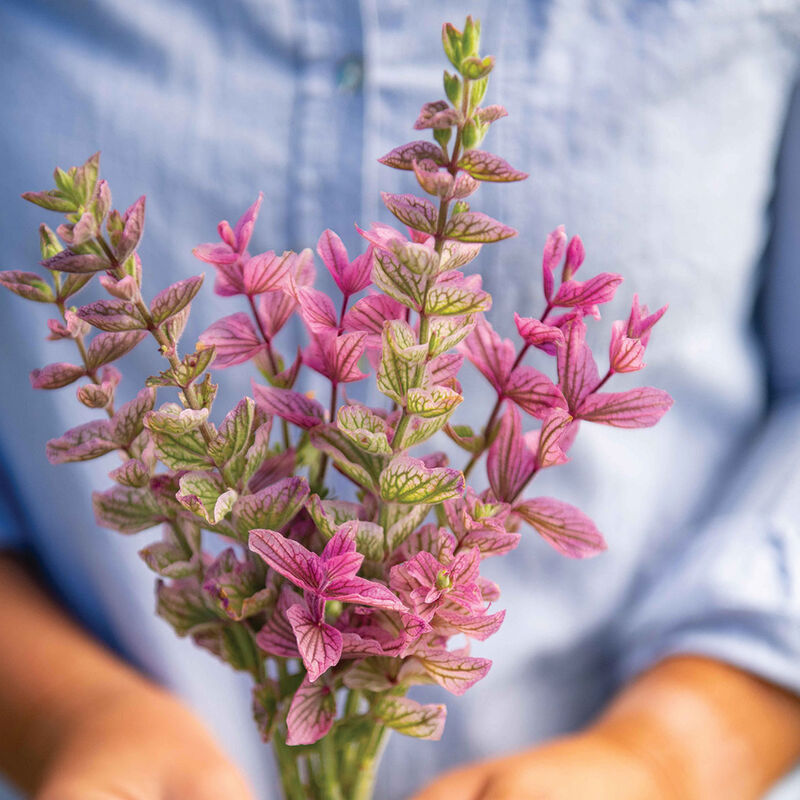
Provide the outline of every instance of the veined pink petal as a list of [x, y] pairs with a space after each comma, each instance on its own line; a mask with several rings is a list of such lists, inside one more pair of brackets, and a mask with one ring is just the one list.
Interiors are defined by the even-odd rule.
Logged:
[[554, 287], [554, 271], [561, 262], [564, 254], [567, 239], [564, 226], [561, 225], [548, 235], [543, 252], [542, 268], [543, 274], [543, 286], [545, 299], [549, 301], [551, 299]]
[[360, 235], [376, 247], [382, 250], [392, 253], [394, 245], [401, 245], [408, 241], [407, 237], [393, 227], [384, 223], [373, 222], [368, 231], [355, 226]]
[[463, 363], [464, 358], [463, 354], [446, 352], [430, 360], [427, 367], [428, 376], [432, 384], [437, 385], [450, 384], [454, 381]]
[[285, 583], [278, 599], [275, 610], [256, 636], [256, 643], [263, 650], [272, 655], [287, 658], [296, 658], [300, 656], [294, 631], [287, 617], [287, 610], [298, 603], [299, 598]]
[[[326, 564], [326, 569], [330, 569], [330, 563], [332, 559], [356, 553], [356, 547], [355, 526], [346, 523], [339, 527], [323, 548], [322, 559]], [[353, 571], [354, 575], [357, 569], [357, 567]]]
[[358, 368], [358, 361], [363, 353], [366, 345], [367, 334], [362, 332], [346, 333], [337, 336], [334, 332], [312, 334], [311, 342], [304, 352], [304, 362], [313, 369], [333, 381], [343, 383], [361, 380], [367, 375]]
[[626, 337], [626, 323], [622, 321], [615, 321], [612, 326], [612, 333], [609, 350], [610, 369], [614, 372], [624, 373], [637, 371], [644, 367], [643, 359], [645, 347], [641, 339]]
[[343, 321], [343, 328], [347, 331], [360, 331], [379, 336], [382, 334], [384, 322], [388, 320], [402, 319], [406, 309], [397, 301], [383, 294], [362, 297], [352, 306], [346, 314]]
[[337, 578], [326, 585], [324, 591], [325, 599], [335, 599], [344, 602], [356, 603], [390, 610], [405, 611], [406, 607], [395, 594], [382, 584], [359, 577], [355, 576], [348, 578]]
[[251, 296], [277, 290], [281, 287], [296, 257], [295, 253], [285, 252], [279, 257], [272, 250], [254, 256], [244, 261], [242, 270], [243, 278], [243, 286], [247, 294]]
[[346, 248], [341, 239], [334, 231], [328, 229], [323, 232], [318, 241], [317, 251], [340, 290], [344, 293], [348, 293], [348, 274], [350, 266], [349, 257]]
[[639, 306], [638, 295], [634, 294], [632, 307], [628, 322], [627, 331], [627, 336], [633, 338], [638, 338], [642, 340], [642, 344], [646, 347], [649, 341], [650, 333], [653, 327], [665, 313], [668, 307], [667, 304], [650, 315], [646, 305]]
[[428, 674], [441, 686], [455, 695], [460, 696], [487, 674], [491, 666], [491, 660], [482, 659], [444, 650], [431, 652], [416, 656]]
[[262, 294], [259, 299], [258, 314], [267, 335], [272, 339], [284, 326], [297, 306], [296, 299], [284, 289]]
[[437, 614], [437, 619], [442, 620], [468, 637], [482, 641], [497, 632], [501, 626], [505, 616], [505, 610], [492, 614], [461, 614], [450, 611], [440, 610]]
[[515, 368], [509, 377], [504, 391], [505, 395], [530, 415], [542, 419], [554, 408], [567, 408], [567, 403], [562, 393], [547, 376], [532, 367], [522, 364]]
[[552, 410], [544, 420], [538, 436], [537, 449], [537, 462], [541, 469], [564, 463], [569, 460], [561, 446], [561, 440], [573, 419], [564, 409], [558, 408]]
[[594, 555], [606, 549], [606, 543], [590, 518], [578, 509], [563, 502], [547, 496], [528, 500], [515, 506], [514, 511], [533, 527], [550, 545], [563, 554], [571, 558], [583, 558]]
[[596, 306], [610, 301], [613, 297], [617, 288], [622, 281], [622, 276], [610, 273], [602, 273], [583, 282], [568, 280], [562, 283], [552, 301], [554, 305], [562, 307], [573, 307], [579, 309], [584, 313], [600, 316], [595, 311]]
[[537, 348], [544, 349], [551, 354], [555, 354], [555, 346], [564, 343], [564, 335], [561, 329], [544, 323], [535, 318], [527, 318], [515, 313], [515, 322], [519, 333], [526, 343]]
[[478, 319], [474, 329], [468, 338], [457, 347], [458, 352], [467, 357], [473, 364], [487, 379], [499, 394], [503, 392], [511, 372], [515, 357], [514, 346], [510, 340], [501, 338], [494, 330], [488, 321], [481, 315]]
[[255, 223], [257, 219], [260, 208], [263, 198], [263, 192], [259, 192], [258, 198], [244, 213], [237, 222], [234, 230], [234, 234], [236, 241], [236, 248], [239, 253], [244, 253], [247, 248], [250, 241]]
[[256, 332], [249, 316], [243, 312], [237, 312], [214, 323], [200, 335], [199, 339], [201, 343], [207, 347], [213, 346], [217, 349], [214, 361], [215, 367], [222, 368], [232, 366], [252, 359], [265, 345]]
[[585, 255], [585, 249], [580, 237], [576, 235], [570, 240], [566, 250], [566, 256], [562, 278], [562, 281], [569, 281], [578, 270], [584, 261]]
[[373, 247], [369, 246], [367, 250], [355, 258], [350, 264], [346, 275], [345, 288], [343, 291], [350, 295], [356, 294], [369, 286], [372, 282], [371, 278], [373, 261]]
[[192, 252], [197, 258], [203, 261], [214, 265], [231, 264], [238, 260], [239, 254], [233, 251], [227, 244], [211, 243], [197, 245]]
[[327, 670], [338, 663], [342, 654], [342, 634], [337, 629], [321, 620], [316, 620], [306, 607], [302, 604], [297, 604], [288, 609], [286, 615], [293, 629], [297, 643], [297, 647], [307, 671], [308, 680], [313, 683]]
[[264, 529], [256, 529], [250, 532], [249, 541], [249, 548], [260, 556], [269, 566], [304, 590], [317, 593], [324, 580], [324, 571], [321, 566], [319, 556], [313, 553], [299, 543], [276, 532]]
[[654, 426], [673, 404], [672, 398], [665, 391], [649, 387], [643, 387], [619, 393], [597, 393], [590, 395], [583, 400], [576, 414], [581, 419], [623, 428], [639, 428]]
[[590, 349], [585, 341], [586, 327], [580, 316], [576, 315], [564, 325], [565, 343], [557, 347], [557, 360], [559, 379], [559, 386], [568, 404], [569, 410], [573, 411], [579, 406], [586, 396], [596, 388], [599, 382], [598, 370]]
[[296, 288], [295, 294], [299, 307], [301, 316], [308, 329], [314, 334], [329, 332], [338, 333], [338, 319], [336, 310], [330, 297], [323, 292], [312, 287], [301, 286]]
[[330, 730], [334, 722], [336, 711], [336, 702], [333, 690], [324, 683], [311, 683], [307, 675], [293, 697], [287, 717], [287, 727], [288, 733], [286, 741], [288, 745], [304, 745], [312, 744], [325, 736]]
[[324, 408], [316, 401], [300, 393], [287, 389], [263, 386], [253, 383], [254, 396], [259, 406], [269, 414], [273, 414], [304, 429], [309, 429], [324, 422], [325, 413]]
[[535, 456], [528, 448], [523, 437], [519, 412], [512, 404], [508, 404], [501, 420], [499, 432], [489, 451], [487, 458], [487, 472], [492, 491], [497, 499], [504, 502], [512, 502], [524, 486], [535, 466]]

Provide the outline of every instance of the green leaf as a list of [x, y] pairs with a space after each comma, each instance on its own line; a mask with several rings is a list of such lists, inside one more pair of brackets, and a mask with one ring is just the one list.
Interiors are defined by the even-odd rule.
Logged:
[[[255, 403], [253, 399], [245, 396], [232, 411], [228, 413], [220, 426], [218, 436], [208, 445], [208, 451], [217, 465], [228, 464], [237, 456], [243, 455], [250, 445], [252, 429], [255, 417]], [[244, 471], [244, 462], [240, 469]]]
[[399, 262], [396, 257], [382, 250], [375, 250], [372, 277], [373, 281], [383, 292], [404, 305], [418, 312], [422, 309], [426, 292], [431, 279], [428, 275], [415, 273]]
[[281, 530], [299, 511], [304, 505], [309, 494], [309, 485], [304, 477], [292, 476], [283, 479], [255, 493], [240, 496], [233, 509], [233, 522], [240, 536], [245, 541], [251, 530], [256, 529]]
[[185, 636], [202, 628], [219, 624], [219, 619], [215, 612], [208, 608], [204, 602], [197, 579], [181, 579], [168, 585], [162, 581], [158, 582], [156, 591], [157, 597], [156, 613], [171, 624], [178, 636]]
[[398, 262], [416, 275], [425, 276], [435, 276], [439, 271], [440, 256], [433, 248], [421, 243], [413, 242], [398, 243], [393, 244], [393, 252]]
[[127, 460], [120, 466], [110, 472], [109, 475], [114, 481], [122, 485], [134, 487], [142, 487], [147, 485], [151, 478], [151, 469], [141, 460], [136, 458], [132, 458]]
[[202, 518], [211, 525], [215, 525], [227, 516], [230, 512], [238, 496], [234, 489], [226, 488], [218, 476], [210, 472], [194, 471], [181, 476], [179, 483], [180, 490], [175, 498], [186, 508]]
[[496, 182], [509, 182], [523, 180], [528, 177], [527, 173], [516, 170], [500, 157], [488, 152], [479, 150], [469, 150], [459, 159], [458, 166], [478, 180]]
[[227, 548], [205, 570], [203, 589], [205, 599], [221, 615], [235, 621], [240, 621], [263, 611], [275, 601], [275, 589], [265, 587], [265, 574], [262, 566], [251, 560], [238, 561], [233, 548]]
[[163, 577], [172, 578], [183, 578], [198, 575], [201, 567], [200, 559], [196, 558], [188, 542], [179, 540], [171, 526], [166, 525], [163, 540], [152, 544], [139, 551], [139, 555], [151, 570]]
[[94, 327], [107, 332], [116, 332], [146, 329], [146, 324], [132, 302], [115, 299], [97, 301], [81, 307], [76, 312], [79, 317]]
[[146, 331], [133, 330], [118, 332], [106, 332], [98, 334], [93, 338], [89, 346], [87, 356], [87, 368], [93, 370], [119, 359], [139, 344], [147, 335]]
[[372, 522], [361, 520], [351, 520], [338, 527], [338, 531], [354, 532], [356, 548], [365, 558], [374, 561], [384, 561], [384, 532], [381, 526]]
[[380, 722], [404, 735], [425, 739], [437, 741], [441, 738], [446, 718], [446, 707], [442, 704], [428, 704], [424, 705], [405, 697], [398, 697], [389, 695], [380, 697], [371, 710], [375, 718]]
[[35, 273], [16, 270], [0, 272], [0, 285], [26, 299], [38, 302], [51, 303], [56, 299], [53, 290], [46, 280]]
[[133, 534], [152, 527], [166, 519], [150, 489], [120, 486], [115, 486], [103, 492], [93, 492], [92, 503], [96, 519], [99, 525], [126, 534]]
[[443, 317], [434, 317], [429, 320], [429, 333], [428, 338], [429, 358], [433, 358], [454, 348], [472, 332], [475, 326], [475, 320], [470, 316], [447, 316]]
[[143, 425], [153, 433], [164, 433], [178, 436], [199, 428], [207, 420], [209, 413], [207, 409], [197, 410], [183, 407], [176, 403], [166, 403], [157, 411], [151, 411], [143, 416]]
[[384, 501], [414, 504], [432, 504], [463, 495], [465, 486], [464, 477], [460, 471], [449, 468], [427, 468], [422, 460], [406, 456], [397, 456], [381, 474], [379, 480], [380, 495]]
[[412, 228], [419, 231], [432, 234], [436, 232], [438, 213], [434, 205], [426, 199], [409, 194], [393, 194], [382, 191], [381, 195], [385, 205], [400, 221]]
[[271, 455], [270, 446], [270, 437], [272, 425], [271, 420], [256, 428], [253, 438], [253, 442], [245, 454], [243, 473], [241, 477], [242, 483], [246, 486], [267, 458]]
[[327, 540], [333, 536], [340, 525], [352, 520], [356, 520], [361, 509], [358, 504], [345, 501], [322, 500], [317, 494], [312, 494], [306, 504], [306, 509], [323, 537]]
[[243, 623], [228, 623], [203, 628], [192, 633], [193, 641], [199, 646], [209, 651], [238, 671], [255, 672], [259, 667], [261, 657], [252, 636]]
[[143, 430], [143, 419], [146, 413], [154, 408], [156, 393], [153, 388], [144, 388], [139, 391], [136, 397], [126, 403], [117, 410], [111, 422], [113, 440], [118, 446], [128, 447]]
[[400, 660], [387, 657], [371, 657], [360, 660], [344, 674], [343, 681], [345, 686], [351, 689], [360, 691], [381, 692], [395, 689], [397, 685], [396, 680]]
[[410, 413], [424, 417], [434, 418], [450, 414], [463, 400], [463, 396], [457, 392], [445, 386], [435, 386], [429, 389], [412, 388], [407, 392], [407, 409]]
[[[397, 549], [416, 529], [423, 521], [430, 511], [430, 507], [426, 505], [409, 506], [404, 504], [389, 504], [389, 518], [391, 522], [386, 532], [387, 549], [390, 553]], [[396, 509], [399, 513], [393, 514], [392, 509]]]
[[153, 299], [150, 310], [154, 321], [158, 324], [178, 313], [188, 305], [196, 295], [202, 286], [204, 275], [189, 277], [176, 283], [163, 290]]
[[517, 235], [517, 231], [480, 212], [463, 211], [453, 214], [445, 229], [445, 236], [465, 243], [487, 243], [499, 241]]
[[388, 438], [389, 429], [386, 422], [365, 406], [357, 405], [347, 405], [339, 408], [337, 416], [337, 425], [340, 431], [359, 447], [369, 453], [384, 454], [390, 455], [392, 451]]
[[452, 412], [432, 418], [428, 418], [414, 415], [410, 415], [409, 422], [398, 442], [395, 443], [398, 449], [405, 450], [426, 441], [442, 429], [447, 423]]
[[427, 294], [425, 304], [425, 312], [434, 315], [463, 315], [486, 311], [491, 307], [492, 298], [489, 294], [481, 289], [476, 289], [461, 285], [455, 281], [446, 281], [431, 287]]
[[367, 453], [357, 446], [333, 425], [326, 424], [317, 426], [309, 432], [310, 442], [318, 450], [329, 455], [333, 460], [338, 469], [358, 484], [370, 490], [377, 486], [378, 478], [386, 463], [386, 457], [380, 455]]
[[425, 363], [428, 353], [428, 346], [424, 344], [417, 344], [415, 334], [407, 322], [400, 320], [392, 320], [385, 323], [382, 337], [383, 343], [381, 359], [377, 373], [377, 385], [379, 390], [400, 405], [404, 405], [407, 391], [411, 388], [420, 387], [425, 379]]

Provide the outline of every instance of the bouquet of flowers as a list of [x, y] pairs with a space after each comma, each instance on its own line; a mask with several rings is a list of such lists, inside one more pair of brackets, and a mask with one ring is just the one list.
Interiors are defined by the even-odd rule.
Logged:
[[[325, 230], [316, 251], [339, 289], [334, 299], [316, 288], [313, 252], [251, 253], [248, 249], [262, 197], [234, 225], [219, 223], [219, 242], [199, 245], [193, 253], [215, 269], [218, 296], [244, 296], [250, 313], [235, 312], [208, 326], [193, 351], [181, 356], [178, 346], [203, 275], [183, 279], [145, 300], [138, 246], [146, 220], [144, 196], [122, 213], [113, 208], [109, 185], [98, 177], [98, 154], [78, 168], [55, 171], [56, 189], [24, 194], [25, 199], [67, 217], [57, 229], [39, 228], [46, 276], [19, 270], [0, 273], [0, 283], [23, 298], [55, 306], [48, 338], [75, 342], [76, 363], [52, 363], [31, 373], [33, 388], [53, 390], [80, 382], [77, 399], [99, 415], [46, 444], [52, 464], [99, 458], [115, 451], [122, 460], [108, 474], [114, 485], [92, 495], [98, 524], [129, 535], [161, 524], [164, 538], [140, 551], [145, 564], [158, 574], [156, 611], [182, 635], [253, 677], [253, 717], [264, 739], [272, 742], [287, 799], [364, 800], [372, 795], [376, 761], [389, 731], [436, 740], [443, 734], [445, 705], [419, 703], [405, 695], [414, 685], [434, 683], [459, 696], [487, 673], [491, 661], [470, 655], [469, 641], [489, 638], [503, 622], [498, 586], [479, 574], [482, 560], [512, 551], [527, 525], [567, 557], [582, 558], [606, 548], [602, 535], [581, 511], [555, 498], [522, 496], [539, 471], [564, 463], [582, 421], [628, 428], [653, 426], [672, 404], [666, 392], [648, 387], [613, 393], [601, 391], [615, 373], [640, 370], [651, 330], [666, 309], [651, 313], [634, 298], [629, 318], [612, 324], [608, 368], [602, 378], [586, 339], [586, 319], [612, 298], [622, 278], [609, 272], [576, 281], [585, 254], [581, 240], [558, 228], [547, 237], [542, 263], [544, 308], [539, 316], [515, 315], [519, 342], [500, 338], [485, 317], [492, 303], [479, 274], [464, 271], [485, 245], [516, 235], [516, 231], [469, 206], [481, 181], [514, 182], [527, 176], [479, 146], [492, 124], [507, 114], [501, 105], [482, 105], [495, 59], [479, 55], [480, 24], [468, 17], [463, 31], [445, 24], [442, 43], [455, 72], [444, 72], [445, 99], [424, 104], [414, 127], [433, 136], [400, 146], [379, 161], [412, 174], [425, 196], [383, 193], [384, 203], [405, 229], [377, 223], [362, 231], [364, 251], [352, 259], [336, 232]], [[116, 402], [121, 373], [112, 364], [151, 336], [166, 363], [131, 400]], [[496, 390], [497, 401], [478, 431], [458, 421], [464, 396], [457, 376], [466, 358]], [[252, 397], [244, 397], [218, 424], [211, 421], [218, 371], [248, 361], [258, 370]], [[291, 359], [278, 351], [279, 332], [296, 313], [308, 332], [308, 345]], [[346, 397], [346, 384], [373, 378], [387, 402], [373, 409]], [[317, 371], [331, 383], [328, 408], [301, 390], [304, 369]], [[444, 453], [421, 447], [436, 437], [448, 436], [465, 453], [463, 470], [450, 466]], [[96, 276], [107, 297], [78, 307], [72, 299]], [[465, 482], [484, 456], [489, 488], [479, 493]], [[350, 495], [336, 497], [329, 486], [331, 468], [350, 480]], [[524, 362], [534, 350], [551, 359], [553, 377]], [[203, 550], [209, 536], [222, 537], [228, 546], [216, 557]], [[530, 418], [541, 424], [525, 433]]]

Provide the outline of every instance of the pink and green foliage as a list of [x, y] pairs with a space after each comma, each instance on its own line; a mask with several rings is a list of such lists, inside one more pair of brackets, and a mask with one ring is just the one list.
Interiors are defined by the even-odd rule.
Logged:
[[[114, 485], [93, 495], [98, 523], [128, 534], [162, 525], [164, 538], [140, 551], [146, 565], [159, 575], [157, 611], [175, 630], [254, 678], [254, 716], [265, 739], [274, 738], [287, 797], [367, 797], [358, 763], [374, 755], [385, 729], [436, 740], [443, 733], [444, 705], [420, 705], [404, 696], [413, 685], [435, 683], [459, 695], [487, 673], [490, 661], [470, 655], [469, 640], [484, 640], [500, 627], [505, 612], [494, 609], [500, 589], [480, 575], [481, 562], [517, 547], [523, 524], [571, 559], [595, 555], [607, 546], [593, 522], [578, 509], [552, 497], [523, 497], [538, 472], [564, 463], [581, 421], [627, 428], [653, 426], [672, 404], [666, 392], [650, 388], [601, 392], [614, 373], [640, 370], [652, 328], [666, 309], [651, 314], [634, 298], [629, 319], [612, 324], [608, 370], [602, 378], [586, 338], [586, 321], [614, 296], [623, 278], [609, 273], [574, 279], [586, 256], [582, 242], [559, 227], [546, 238], [542, 263], [544, 312], [524, 308], [515, 316], [519, 340], [502, 339], [486, 318], [492, 299], [469, 267], [484, 245], [517, 235], [512, 228], [471, 208], [467, 200], [484, 181], [515, 182], [527, 176], [478, 145], [505, 109], [482, 105], [494, 59], [478, 56], [480, 26], [469, 17], [463, 32], [446, 24], [442, 42], [457, 73], [444, 75], [446, 99], [425, 104], [415, 126], [434, 138], [401, 145], [379, 160], [411, 174], [426, 195], [383, 193], [384, 204], [402, 225], [375, 224], [363, 231], [364, 250], [352, 257], [336, 233], [325, 230], [315, 249], [339, 290], [332, 298], [315, 287], [314, 252], [249, 252], [262, 195], [234, 225], [219, 223], [219, 241], [195, 247], [194, 255], [214, 268], [218, 296], [244, 296], [250, 312], [237, 311], [209, 324], [194, 351], [180, 356], [179, 341], [203, 276], [187, 277], [145, 301], [138, 247], [145, 220], [144, 197], [122, 213], [113, 209], [109, 187], [98, 175], [98, 154], [79, 168], [55, 172], [55, 190], [25, 194], [27, 200], [67, 216], [56, 232], [40, 227], [44, 275], [16, 270], [0, 274], [2, 284], [25, 299], [54, 305], [58, 318], [49, 322], [49, 338], [75, 340], [76, 363], [52, 363], [31, 373], [34, 388], [55, 389], [79, 383], [78, 400], [105, 415], [47, 443], [51, 463], [89, 460], [117, 451], [123, 461], [108, 473]], [[115, 404], [121, 374], [111, 365], [150, 335], [155, 339], [167, 365], [124, 405]], [[486, 423], [475, 431], [466, 424], [459, 370], [469, 360], [497, 393]], [[212, 420], [217, 378], [225, 368], [248, 363], [257, 371], [252, 393], [216, 423]], [[303, 768], [287, 747], [320, 741], [341, 754], [340, 795], [313, 787], [334, 785], [311, 757]], [[341, 384], [373, 379], [387, 401], [374, 409], [340, 397]], [[278, 334], [295, 313], [307, 329], [308, 343], [297, 353], [279, 351]], [[329, 379], [331, 397], [323, 404], [302, 391], [308, 368]], [[438, 433], [466, 452], [462, 470], [450, 465], [444, 453], [425, 448]], [[75, 307], [73, 298], [96, 274], [108, 297]], [[328, 470], [336, 469], [353, 484], [350, 497], [332, 495]], [[469, 487], [466, 482], [485, 455], [486, 490]], [[224, 538], [229, 547], [214, 559], [203, 548], [211, 535]], [[549, 371], [525, 363], [532, 347], [550, 359]]]

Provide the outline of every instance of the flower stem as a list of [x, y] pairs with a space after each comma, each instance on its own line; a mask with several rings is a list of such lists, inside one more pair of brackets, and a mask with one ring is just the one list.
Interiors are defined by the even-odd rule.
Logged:
[[371, 800], [376, 774], [379, 754], [386, 740], [387, 727], [377, 724], [372, 731], [361, 752], [350, 800]]

